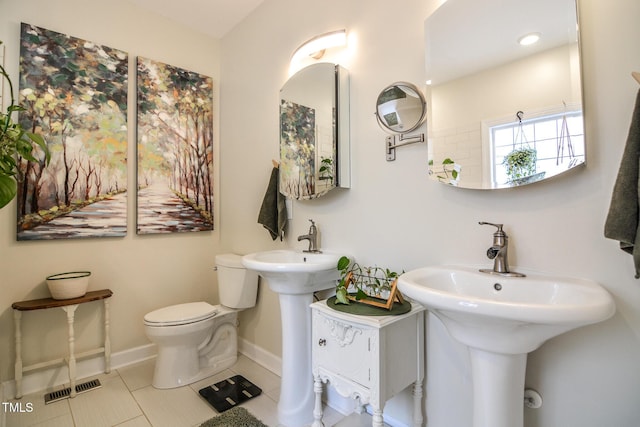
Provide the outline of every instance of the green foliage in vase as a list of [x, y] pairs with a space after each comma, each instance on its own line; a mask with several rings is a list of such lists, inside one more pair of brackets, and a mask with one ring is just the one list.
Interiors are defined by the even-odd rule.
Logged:
[[[457, 180], [459, 176], [459, 172], [455, 167], [455, 161], [450, 158], [445, 158], [442, 162], [442, 167], [443, 165], [442, 172], [446, 175], [436, 175], [439, 181], [443, 182], [452, 179]], [[428, 163], [430, 167], [433, 167], [433, 160], [431, 159]]]
[[377, 267], [361, 266], [346, 256], [342, 256], [337, 263], [337, 268], [341, 275], [336, 287], [336, 299], [335, 304], [350, 304], [348, 288], [352, 286], [355, 290], [355, 299], [359, 300], [378, 295], [385, 291], [389, 291], [392, 283], [400, 274], [387, 268]]
[[319, 170], [319, 175], [320, 179], [331, 180], [329, 181], [333, 182], [334, 171], [333, 170], [333, 158], [322, 157], [321, 164]]

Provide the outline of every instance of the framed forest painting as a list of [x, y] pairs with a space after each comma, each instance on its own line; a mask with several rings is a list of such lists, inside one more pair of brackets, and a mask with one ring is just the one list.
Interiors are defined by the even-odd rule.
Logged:
[[19, 160], [24, 178], [18, 186], [17, 203], [17, 240], [101, 237], [120, 237], [126, 235], [128, 53], [116, 49], [24, 23], [21, 26], [20, 55], [19, 102], [26, 110], [20, 113], [19, 120], [24, 129], [43, 135], [51, 155], [50, 163], [45, 166], [44, 155], [40, 163], [29, 163]]
[[214, 225], [213, 192], [213, 81], [210, 77], [152, 60], [138, 57], [137, 62], [137, 209], [137, 233], [144, 234], [187, 232], [213, 230]]

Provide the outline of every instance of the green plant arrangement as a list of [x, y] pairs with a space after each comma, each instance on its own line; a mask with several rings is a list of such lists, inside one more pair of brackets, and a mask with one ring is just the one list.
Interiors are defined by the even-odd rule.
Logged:
[[[393, 282], [398, 278], [399, 274], [386, 268], [361, 266], [346, 256], [342, 256], [338, 261], [337, 268], [339, 270], [341, 277], [336, 286], [336, 299], [335, 304], [350, 304], [350, 297], [358, 301], [376, 298], [380, 298], [384, 299], [391, 290]], [[350, 287], [354, 292], [348, 292]]]
[[37, 145], [44, 154], [46, 163], [49, 163], [50, 155], [43, 137], [37, 134], [24, 130], [20, 124], [13, 121], [11, 117], [14, 112], [25, 111], [23, 107], [15, 103], [13, 92], [13, 86], [10, 78], [4, 67], [0, 64], [0, 73], [3, 79], [8, 82], [10, 97], [10, 103], [5, 112], [0, 111], [0, 209], [7, 205], [17, 195], [17, 181], [22, 180], [20, 165], [22, 159], [31, 162], [38, 162], [33, 153]]
[[[443, 182], [447, 182], [452, 185], [458, 181], [460, 177], [460, 173], [461, 169], [460, 165], [456, 164], [455, 161], [450, 158], [445, 158], [442, 162], [442, 171], [436, 171], [430, 170], [429, 172], [430, 174], [435, 173], [439, 181]], [[434, 164], [433, 159], [430, 159], [428, 163], [431, 169]], [[440, 174], [444, 172], [444, 176]]]
[[515, 181], [519, 179], [536, 174], [537, 152], [535, 149], [526, 147], [516, 149], [511, 152], [504, 158], [503, 163], [506, 167], [508, 176], [510, 181]]
[[333, 168], [333, 158], [322, 157], [320, 164], [319, 173], [319, 179], [324, 180], [329, 180], [333, 182], [334, 173]]

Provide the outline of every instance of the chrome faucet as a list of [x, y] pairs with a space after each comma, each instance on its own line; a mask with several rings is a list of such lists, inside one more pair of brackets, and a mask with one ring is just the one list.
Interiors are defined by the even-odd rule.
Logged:
[[518, 277], [525, 277], [525, 274], [510, 271], [508, 263], [508, 237], [503, 230], [503, 224], [497, 224], [480, 221], [479, 225], [490, 225], [496, 227], [497, 231], [493, 235], [493, 244], [487, 251], [487, 257], [494, 260], [494, 264], [493, 269], [480, 269], [481, 272], [505, 276]]
[[318, 230], [313, 219], [308, 219], [311, 223], [308, 234], [304, 235], [298, 236], [298, 241], [305, 240], [309, 240], [309, 246], [307, 250], [303, 250], [303, 252], [312, 253], [321, 253], [321, 250], [318, 249], [318, 241], [317, 243]]

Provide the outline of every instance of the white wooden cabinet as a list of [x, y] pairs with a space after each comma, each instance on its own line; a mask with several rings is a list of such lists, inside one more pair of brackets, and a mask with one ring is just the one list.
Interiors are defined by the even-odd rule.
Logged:
[[373, 416], [373, 427], [383, 427], [383, 409], [386, 401], [399, 392], [413, 384], [414, 405], [413, 422], [415, 427], [422, 426], [423, 421], [422, 408], [422, 384], [424, 376], [424, 309], [420, 304], [413, 302], [411, 311], [402, 315], [388, 316], [361, 316], [340, 312], [328, 307], [326, 300], [312, 304], [312, 365], [314, 380], [314, 389], [316, 396], [313, 427], [322, 427], [322, 406], [321, 397], [324, 383], [329, 382], [341, 396], [359, 399], [359, 412], [367, 404], [371, 405]]

